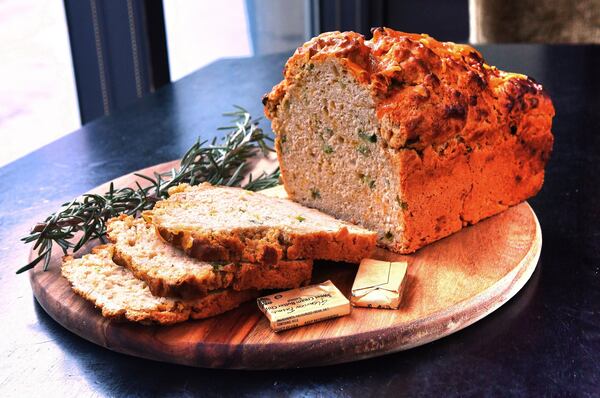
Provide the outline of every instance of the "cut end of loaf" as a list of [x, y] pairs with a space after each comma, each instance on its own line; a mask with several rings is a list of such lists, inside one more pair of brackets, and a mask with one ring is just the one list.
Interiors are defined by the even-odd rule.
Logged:
[[363, 87], [337, 58], [308, 64], [301, 78], [302, 83], [290, 87], [273, 122], [273, 128], [277, 132], [276, 145], [282, 170], [283, 181], [290, 198], [308, 206], [320, 209], [338, 218], [357, 223], [378, 232], [377, 241], [384, 246], [401, 246], [403, 233], [403, 206], [399, 175], [394, 173], [393, 163], [377, 161], [389, 158], [388, 149], [383, 146], [379, 132], [379, 124], [375, 115], [375, 104], [367, 88]]

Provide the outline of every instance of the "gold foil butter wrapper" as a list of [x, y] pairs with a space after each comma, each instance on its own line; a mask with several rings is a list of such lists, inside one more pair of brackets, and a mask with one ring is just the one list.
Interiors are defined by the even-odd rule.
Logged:
[[256, 299], [259, 307], [269, 320], [271, 328], [277, 332], [342, 316], [347, 315], [351, 312], [351, 306], [349, 301], [330, 280], [320, 284], [303, 287], [263, 297]]
[[374, 308], [391, 309], [397, 309], [400, 305], [408, 264], [405, 262], [391, 262], [372, 259], [363, 259], [360, 264], [352, 289], [351, 301], [353, 306]]

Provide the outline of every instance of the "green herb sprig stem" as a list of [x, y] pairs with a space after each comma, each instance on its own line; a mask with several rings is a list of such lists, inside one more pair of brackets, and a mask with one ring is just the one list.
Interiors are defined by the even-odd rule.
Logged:
[[[169, 189], [182, 183], [194, 185], [204, 182], [208, 182], [214, 185], [239, 186], [247, 175], [248, 181], [243, 188], [255, 191], [268, 188], [277, 185], [279, 181], [279, 168], [270, 173], [263, 173], [255, 179], [249, 172], [252, 160], [257, 156], [266, 156], [273, 151], [272, 140], [259, 126], [259, 119], [255, 119], [243, 108], [236, 106], [234, 111], [223, 115], [232, 118], [232, 125], [218, 128], [229, 132], [220, 140], [198, 141], [183, 156], [179, 167], [163, 173], [155, 173], [151, 176], [134, 174], [145, 182], [144, 187], [137, 181], [135, 187], [116, 188], [112, 182], [106, 194], [86, 194], [62, 205], [60, 209], [33, 227], [29, 234], [21, 239], [26, 244], [33, 243], [33, 249], [37, 251], [37, 257], [28, 264], [17, 270], [17, 274], [31, 269], [42, 261], [46, 271], [50, 263], [54, 244], [58, 245], [65, 255], [77, 251], [89, 241], [96, 238], [104, 240], [107, 220], [120, 214], [137, 215], [142, 211], [151, 209], [157, 201], [167, 198]], [[75, 236], [80, 233], [80, 237], [74, 241]]]

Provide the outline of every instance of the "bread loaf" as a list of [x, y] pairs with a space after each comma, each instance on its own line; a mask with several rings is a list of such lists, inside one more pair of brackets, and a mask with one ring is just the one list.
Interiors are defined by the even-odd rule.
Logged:
[[181, 185], [169, 191], [170, 195], [168, 199], [157, 202], [154, 209], [143, 213], [144, 218], [154, 224], [159, 234], [168, 242], [183, 249], [190, 256], [207, 261], [240, 261], [267, 264], [277, 264], [280, 260], [321, 259], [337, 261], [358, 262], [372, 252], [376, 245], [376, 233], [342, 221], [289, 200], [266, 196], [238, 188], [215, 186], [205, 183], [197, 186]]
[[470, 46], [439, 42], [426, 35], [408, 34], [384, 28], [376, 28], [370, 41], [353, 31], [324, 33], [301, 46], [286, 64], [283, 81], [264, 97], [265, 111], [277, 136], [276, 146], [284, 184], [289, 197], [297, 202], [378, 232], [378, 244], [400, 253], [410, 253], [427, 244], [502, 211], [536, 194], [542, 186], [545, 165], [549, 158], [553, 143], [551, 127], [554, 110], [550, 99], [538, 83], [524, 75], [504, 72], [486, 64], [479, 52]]
[[257, 290], [236, 291], [226, 289], [215, 291], [202, 298], [191, 300], [182, 300], [165, 297], [157, 297], [152, 294], [146, 283], [136, 278], [129, 270], [114, 263], [112, 259], [114, 250], [113, 244], [95, 247], [92, 252], [79, 259], [75, 259], [69, 256], [64, 258], [61, 270], [62, 275], [70, 282], [74, 291], [101, 309], [103, 317], [121, 320], [126, 320], [148, 324], [171, 324], [184, 321], [190, 318], [195, 319], [201, 319], [220, 314], [237, 307], [242, 303], [255, 298], [259, 295]]
[[146, 282], [152, 294], [159, 296], [172, 296], [188, 298], [196, 298], [206, 295], [211, 291], [230, 287], [234, 290], [263, 289], [287, 289], [296, 288], [310, 281], [312, 270], [312, 260], [281, 261], [273, 266], [248, 263], [214, 262], [204, 262], [188, 256], [184, 252], [161, 240], [152, 225], [139, 218], [124, 215], [107, 221], [107, 237], [114, 245], [113, 261], [127, 268], [138, 278]]

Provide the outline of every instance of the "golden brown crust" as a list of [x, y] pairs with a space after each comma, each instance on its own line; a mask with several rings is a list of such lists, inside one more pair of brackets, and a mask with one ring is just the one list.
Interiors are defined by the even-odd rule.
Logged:
[[505, 210], [538, 192], [543, 182], [543, 170], [537, 169], [537, 161], [521, 161], [514, 143], [506, 142], [471, 152], [468, 156], [458, 155], [461, 151], [460, 144], [448, 151], [457, 151], [457, 155], [447, 157], [442, 162], [431, 149], [426, 149], [421, 158], [413, 151], [404, 150], [400, 155], [402, 167], [412, 172], [402, 174], [402, 187], [407, 205], [405, 231], [402, 242], [394, 250], [401, 253], [410, 253], [427, 244], [459, 230], [465, 226], [474, 224], [483, 219]]
[[[167, 242], [184, 250], [190, 256], [205, 261], [244, 261], [270, 265], [276, 264], [284, 258], [282, 249], [277, 245], [252, 240], [248, 241], [244, 235], [235, 233], [227, 234], [206, 234], [195, 231], [173, 230], [156, 225], [157, 233]], [[148, 220], [152, 220], [146, 213], [145, 216]]]
[[278, 264], [274, 267], [268, 267], [247, 263], [241, 263], [240, 267], [236, 270], [236, 274], [231, 285], [232, 289], [238, 291], [252, 289], [266, 290], [267, 289], [291, 289], [299, 287], [309, 283], [312, 275], [312, 260], [299, 260], [297, 261], [285, 261]]
[[480, 53], [471, 46], [439, 42], [424, 34], [410, 34], [386, 28], [375, 28], [371, 41], [365, 41], [362, 35], [352, 32], [329, 32], [312, 39], [299, 48], [286, 64], [283, 81], [264, 97], [265, 113], [271, 119], [276, 117], [277, 109], [287, 90], [310, 64], [334, 57], [338, 58], [361, 84], [368, 85], [377, 104], [377, 116], [382, 125], [382, 135], [390, 148], [410, 148], [420, 151], [429, 146], [438, 147], [458, 135], [464, 143], [479, 142], [486, 137], [517, 135], [521, 137], [531, 134], [532, 130], [545, 132], [540, 149], [548, 159], [553, 140], [548, 128], [555, 113], [551, 100], [540, 85], [530, 78], [520, 74], [503, 72], [485, 63]]
[[368, 257], [372, 252], [376, 244], [376, 235], [368, 237], [362, 236], [350, 236], [347, 229], [343, 228], [335, 234], [327, 233], [316, 233], [309, 235], [293, 235], [289, 236], [290, 245], [287, 248], [286, 254], [288, 258], [295, 259], [311, 257], [327, 259], [333, 261], [342, 261], [354, 263], [358, 263], [364, 258]]
[[[426, 244], [499, 212], [536, 194], [543, 184], [544, 170], [553, 146], [551, 127], [554, 109], [550, 98], [539, 84], [527, 76], [504, 72], [485, 63], [480, 53], [471, 46], [439, 42], [426, 35], [404, 33], [385, 28], [373, 29], [373, 39], [366, 41], [362, 35], [352, 32], [329, 32], [314, 38], [299, 48], [286, 64], [284, 79], [263, 100], [267, 117], [277, 120], [279, 107], [287, 101], [286, 94], [293, 85], [301, 83], [304, 76], [317, 63], [335, 58], [359, 85], [367, 87], [374, 102], [382, 146], [390, 150], [382, 161], [391, 164], [400, 178], [400, 188], [406, 207], [403, 211], [405, 226], [403, 241], [389, 246], [394, 251], [410, 253]], [[284, 162], [280, 149], [277, 145], [284, 184], [290, 171]]]
[[157, 226], [157, 231], [161, 237], [171, 244], [181, 248], [189, 255], [195, 258], [206, 261], [241, 261], [269, 265], [274, 265], [283, 262], [309, 258], [358, 263], [372, 252], [376, 243], [376, 235], [348, 237], [348, 230], [343, 228], [335, 234], [329, 233], [296, 234], [286, 233], [285, 242], [270, 240], [249, 241], [246, 237], [238, 235], [234, 231], [226, 236], [208, 236], [192, 231], [181, 231], [173, 232], [168, 229]]
[[256, 298], [260, 296], [260, 292], [256, 290], [245, 290], [241, 291], [225, 290], [221, 292], [212, 294], [201, 299], [201, 305], [191, 305], [190, 319], [199, 320], [221, 314], [236, 308], [243, 303]]

